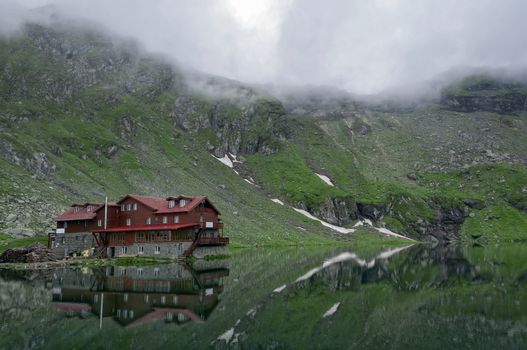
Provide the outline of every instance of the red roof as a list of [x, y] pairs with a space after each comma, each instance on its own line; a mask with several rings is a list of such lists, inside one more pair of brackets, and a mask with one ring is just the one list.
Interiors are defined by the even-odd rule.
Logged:
[[141, 231], [164, 230], [175, 230], [182, 229], [201, 225], [198, 223], [188, 223], [186, 224], [167, 224], [169, 225], [163, 224], [152, 225], [130, 226], [125, 226], [115, 227], [109, 228], [105, 230], [104, 229], [93, 231], [96, 232], [118, 232], [137, 231]]
[[143, 324], [154, 321], [165, 320], [167, 312], [171, 312], [175, 314], [179, 313], [183, 314], [187, 317], [193, 321], [197, 323], [203, 323], [204, 321], [192, 311], [187, 309], [177, 308], [159, 308], [155, 307], [152, 311], [148, 313], [143, 316], [136, 319], [127, 325], [126, 327], [130, 327]]
[[155, 210], [157, 210], [163, 207], [163, 204], [167, 205], [167, 201], [165, 199], [156, 197], [149, 196], [131, 195], [127, 195], [117, 202], [117, 204], [119, 204], [128, 198], [132, 198], [151, 208]]
[[74, 210], [69, 210], [62, 214], [54, 218], [55, 221], [67, 221], [86, 220], [90, 220], [95, 218], [97, 214], [93, 211], [89, 211], [89, 212], [85, 209], [84, 209], [77, 212], [72, 211]]
[[[156, 214], [187, 212], [193, 209], [205, 200], [218, 214], [220, 214], [219, 210], [209, 201], [207, 197], [203, 196], [192, 197], [184, 195], [167, 197], [166, 199], [162, 198], [155, 197], [149, 196], [131, 195], [127, 195], [117, 202], [118, 204], [122, 202], [128, 198], [132, 198], [153, 209]], [[176, 200], [182, 198], [188, 199], [192, 200], [183, 207], [177, 205], [173, 208], [169, 208], [168, 205], [169, 200]]]

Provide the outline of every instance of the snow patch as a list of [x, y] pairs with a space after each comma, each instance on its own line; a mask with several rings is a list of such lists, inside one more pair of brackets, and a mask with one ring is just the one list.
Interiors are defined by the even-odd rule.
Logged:
[[231, 328], [228, 330], [223, 334], [216, 339], [221, 340], [225, 340], [227, 344], [228, 343], [229, 343], [232, 338], [234, 334], [234, 328]]
[[231, 153], [229, 153], [230, 157], [231, 158], [233, 163], [244, 163], [242, 162], [238, 160], [237, 161], [237, 156]]
[[285, 283], [284, 285], [281, 286], [273, 290], [273, 292], [278, 293], [282, 292], [286, 287]]
[[315, 173], [318, 177], [328, 185], [334, 187], [334, 185], [331, 179], [330, 178], [326, 176], [321, 174]]
[[220, 158], [217, 157], [213, 155], [212, 156], [216, 159], [230, 168], [233, 168], [233, 163], [227, 154], [225, 154], [224, 157]]
[[283, 204], [285, 203], [280, 200], [276, 198], [274, 198], [270, 200], [278, 204], [283, 205], [285, 205]]
[[293, 207], [294, 210], [313, 220], [319, 221], [321, 224], [338, 232], [346, 234], [348, 233], [352, 233], [356, 230], [333, 225], [318, 218], [314, 216], [308, 212], [304, 210], [296, 208]]
[[415, 241], [412, 239], [407, 237], [400, 234], [394, 232], [386, 228], [383, 228], [375, 227], [370, 219], [362, 218], [352, 227], [358, 227], [362, 226], [367, 225], [371, 227], [377, 231], [386, 235], [392, 236], [405, 239], [412, 241]]
[[255, 185], [255, 183], [248, 179], [244, 178], [244, 182], [245, 181], [250, 184], [253, 185]]
[[415, 241], [412, 239], [407, 237], [396, 233], [391, 231], [388, 229], [384, 228], [380, 228], [374, 227], [374, 229], [381, 233], [388, 235], [397, 237], [405, 239], [412, 241]]
[[217, 338], [217, 340], [225, 340], [227, 344], [230, 342], [234, 335], [234, 328], [240, 323], [240, 319], [238, 319], [234, 326]]
[[337, 311], [340, 305], [340, 302], [334, 304], [331, 308], [327, 310], [323, 317], [324, 318], [331, 316]]
[[257, 311], [256, 308], [253, 308], [249, 310], [246, 315], [250, 317], [250, 318], [254, 318], [254, 315], [255, 317]]

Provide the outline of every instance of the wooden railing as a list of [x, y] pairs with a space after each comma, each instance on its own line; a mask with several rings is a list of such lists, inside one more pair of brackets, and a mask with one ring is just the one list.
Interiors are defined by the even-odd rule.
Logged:
[[199, 245], [222, 245], [229, 244], [229, 238], [227, 237], [200, 237], [199, 241]]

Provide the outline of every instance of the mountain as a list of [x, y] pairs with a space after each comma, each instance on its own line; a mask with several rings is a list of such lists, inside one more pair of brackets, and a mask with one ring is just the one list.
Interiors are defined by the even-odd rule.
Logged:
[[[0, 212], [0, 230], [14, 236], [44, 234], [53, 227], [51, 218], [73, 201], [113, 199], [127, 193], [162, 195], [183, 193], [208, 195], [222, 212], [227, 234], [240, 244], [278, 244], [323, 243], [343, 236], [294, 210], [299, 208], [333, 225], [353, 226], [359, 219], [415, 239], [517, 240], [527, 238], [527, 155], [525, 102], [522, 84], [480, 85], [454, 83], [445, 88], [441, 98], [434, 102], [399, 105], [366, 100], [329, 87], [275, 91], [193, 71], [145, 51], [132, 41], [113, 37], [78, 23], [55, 22], [47, 24], [28, 23], [15, 35], [0, 39]], [[464, 98], [467, 90], [478, 98]]]

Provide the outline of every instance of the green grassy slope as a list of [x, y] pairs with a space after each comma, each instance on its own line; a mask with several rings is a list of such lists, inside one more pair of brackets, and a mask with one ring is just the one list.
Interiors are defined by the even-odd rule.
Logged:
[[[4, 214], [0, 219], [0, 230], [13, 233], [13, 227], [44, 233], [52, 226], [51, 218], [73, 201], [115, 199], [127, 193], [149, 194], [162, 196], [177, 193], [208, 195], [222, 212], [228, 235], [240, 244], [270, 244], [327, 243], [329, 238], [342, 238], [322, 225], [270, 200], [277, 197], [292, 206], [302, 207], [317, 215], [331, 215], [333, 210], [346, 217], [344, 225], [351, 225], [368, 211], [380, 225], [419, 239], [428, 239], [432, 231], [445, 228], [445, 216], [454, 215], [458, 225], [467, 218], [460, 231], [463, 237], [491, 236], [495, 239], [524, 240], [526, 197], [520, 194], [527, 188], [525, 173], [527, 145], [523, 139], [527, 127], [525, 115], [499, 115], [491, 113], [459, 113], [432, 106], [405, 113], [361, 111], [330, 118], [288, 114], [280, 102], [266, 94], [240, 84], [207, 78], [219, 89], [216, 97], [189, 88], [180, 70], [142, 53], [133, 45], [76, 27], [63, 31], [31, 25], [20, 36], [0, 39], [0, 64], [6, 68], [0, 76], [0, 208]], [[471, 172], [483, 172], [486, 179], [481, 185], [458, 190], [465, 180], [455, 169]], [[237, 153], [242, 162], [234, 165], [240, 176], [210, 155], [218, 153]], [[475, 214], [465, 200], [482, 202], [485, 207], [483, 215]], [[489, 233], [488, 216], [494, 226], [514, 227], [506, 233]], [[514, 185], [502, 186], [502, 171], [514, 173]], [[335, 186], [326, 185], [315, 173], [328, 176]], [[497, 164], [493, 169], [477, 167], [485, 163]], [[246, 182], [248, 177], [255, 179], [255, 186]]]

